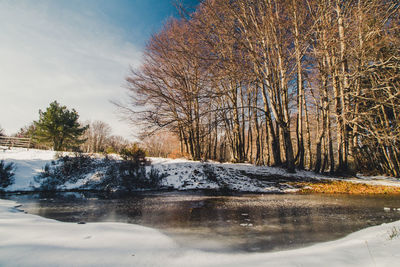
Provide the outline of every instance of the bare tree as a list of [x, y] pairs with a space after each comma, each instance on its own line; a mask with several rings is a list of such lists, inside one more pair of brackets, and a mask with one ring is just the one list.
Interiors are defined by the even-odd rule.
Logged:
[[154, 157], [162, 157], [166, 158], [174, 154], [176, 154], [182, 156], [185, 154], [176, 152], [179, 151], [179, 140], [175, 134], [164, 130], [156, 133], [152, 135], [143, 135], [140, 142], [141, 146], [145, 149], [148, 155]]
[[339, 0], [262, 0], [258, 1], [246, 0], [227, 1], [221, 0], [204, 0], [193, 14], [186, 13], [183, 19], [172, 19], [164, 25], [163, 29], [149, 40], [141, 68], [132, 71], [127, 80], [133, 106], [140, 107], [138, 111], [133, 112], [133, 118], [145, 123], [148, 132], [166, 131], [174, 134], [179, 141], [181, 154], [186, 153], [193, 159], [208, 158], [233, 161], [285, 166], [291, 172], [295, 171], [295, 167], [313, 169], [317, 172], [348, 172], [350, 168], [356, 171], [360, 170], [377, 171], [395, 176], [400, 176], [399, 155], [399, 36], [399, 2], [392, 0], [349, 1]]
[[83, 150], [88, 153], [90, 152], [93, 153], [104, 152], [107, 146], [107, 141], [110, 136], [111, 132], [111, 128], [107, 123], [100, 121], [95, 121], [91, 122], [86, 122], [85, 125], [89, 125], [89, 127], [86, 131], [84, 135], [86, 141], [82, 146], [82, 150]]

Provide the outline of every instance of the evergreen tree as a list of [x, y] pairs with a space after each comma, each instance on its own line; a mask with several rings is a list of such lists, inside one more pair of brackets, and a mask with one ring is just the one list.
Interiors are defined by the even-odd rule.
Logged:
[[3, 160], [0, 160], [0, 191], [1, 189], [1, 188], [5, 188], [14, 183], [14, 177], [16, 168], [14, 164], [15, 163], [7, 163]]
[[34, 121], [35, 131], [33, 136], [36, 142], [44, 144], [48, 143], [52, 145], [55, 151], [59, 151], [65, 149], [77, 149], [85, 140], [79, 139], [83, 134], [87, 130], [88, 126], [81, 127], [78, 121], [79, 117], [78, 113], [73, 108], [72, 111], [68, 110], [66, 106], [61, 106], [57, 101], [53, 101], [45, 111], [39, 110], [39, 121]]

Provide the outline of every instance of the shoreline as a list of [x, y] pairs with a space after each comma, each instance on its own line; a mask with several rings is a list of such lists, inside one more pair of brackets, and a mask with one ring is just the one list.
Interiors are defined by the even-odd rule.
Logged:
[[89, 189], [81, 189], [77, 188], [69, 189], [63, 189], [50, 191], [34, 189], [30, 190], [0, 191], [0, 196], [9, 194], [13, 195], [26, 194], [52, 194], [73, 192], [84, 193], [92, 193], [108, 195], [121, 195], [123, 196], [132, 194], [153, 193], [166, 193], [170, 192], [189, 193], [201, 193], [213, 195], [240, 195], [249, 194], [253, 195], [276, 194], [334, 194], [367, 195], [400, 195], [400, 186], [376, 185], [366, 183], [341, 180], [326, 180], [320, 180], [312, 182], [308, 181], [304, 181], [288, 182], [287, 184], [294, 186], [295, 188], [282, 191], [268, 191], [264, 192], [254, 191], [246, 191], [244, 190], [238, 191], [226, 189], [209, 189], [199, 188], [181, 189], [171, 188], [149, 189], [140, 189], [129, 191], [112, 191]]
[[[184, 191], [203, 190], [221, 194], [244, 194], [248, 193], [257, 194], [285, 194], [305, 191], [306, 187], [310, 187], [314, 184], [344, 183], [350, 188], [357, 188], [362, 184], [366, 184], [370, 192], [376, 194], [374, 188], [380, 188], [382, 193], [400, 192], [400, 182], [397, 178], [383, 177], [367, 177], [359, 175], [355, 177], [338, 177], [327, 175], [316, 174], [310, 171], [299, 171], [295, 174], [287, 173], [284, 169], [276, 167], [258, 166], [241, 163], [236, 164], [230, 163], [200, 162], [181, 159], [149, 158], [152, 162], [151, 166], [146, 166], [146, 173], [150, 173], [153, 169], [163, 177], [160, 184], [155, 187], [132, 188], [127, 189], [112, 186], [106, 190], [97, 184], [102, 182], [105, 170], [101, 168], [90, 170], [86, 173], [83, 173], [73, 181], [66, 181], [52, 190], [59, 192], [90, 191], [115, 193], [151, 191], [155, 189], [160, 192], [173, 190]], [[20, 194], [30, 192], [44, 192], [35, 178], [42, 173], [45, 165], [54, 162], [55, 151], [38, 150], [12, 149], [0, 153], [0, 160], [16, 163], [15, 183], [0, 191], [0, 193], [9, 193]], [[321, 192], [324, 190], [317, 190], [318, 193], [354, 193], [361, 190], [325, 190], [328, 192]]]
[[355, 266], [395, 266], [400, 258], [400, 238], [396, 231], [400, 228], [400, 221], [374, 226], [352, 233], [341, 239], [316, 244], [302, 248], [272, 252], [236, 253], [216, 253], [182, 247], [168, 237], [157, 230], [150, 228], [132, 224], [118, 223], [90, 223], [82, 224], [61, 222], [21, 212], [16, 209], [17, 202], [0, 199], [0, 265], [5, 266], [21, 265], [26, 266], [69, 266], [73, 265], [86, 266], [105, 266], [109, 265], [126, 266], [185, 266], [189, 264], [193, 266], [241, 266], [245, 265], [258, 266]]

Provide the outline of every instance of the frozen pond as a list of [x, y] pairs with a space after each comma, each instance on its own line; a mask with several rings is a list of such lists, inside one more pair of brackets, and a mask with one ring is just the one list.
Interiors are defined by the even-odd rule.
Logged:
[[300, 247], [324, 241], [334, 240], [366, 227], [400, 219], [400, 196], [363, 196], [341, 195], [304, 195], [296, 194], [266, 195], [237, 195], [233, 196], [209, 195], [202, 192], [157, 192], [152, 193], [138, 193], [124, 197], [112, 198], [92, 193], [61, 193], [50, 197], [37, 194], [17, 195], [10, 195], [6, 197], [24, 205], [20, 208], [29, 213], [66, 222], [122, 222], [138, 224], [155, 228], [170, 236], [182, 246], [211, 251], [233, 252], [242, 251], [254, 252], [280, 250]]

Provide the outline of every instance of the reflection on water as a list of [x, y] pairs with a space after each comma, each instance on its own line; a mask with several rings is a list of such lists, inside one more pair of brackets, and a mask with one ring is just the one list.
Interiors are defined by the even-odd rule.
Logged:
[[400, 219], [400, 211], [385, 211], [383, 207], [400, 208], [400, 198], [396, 196], [359, 196], [337, 195], [251, 195], [229, 196], [212, 196], [201, 193], [163, 192], [165, 193], [144, 193], [116, 198], [109, 198], [91, 193], [65, 193], [50, 197], [41, 196], [37, 194], [23, 195], [13, 195], [8, 197], [24, 204], [21, 208], [30, 213], [66, 222], [103, 222], [107, 221], [133, 223], [156, 228], [170, 236], [183, 246], [213, 251], [266, 251], [288, 249], [336, 239], [363, 228]]

